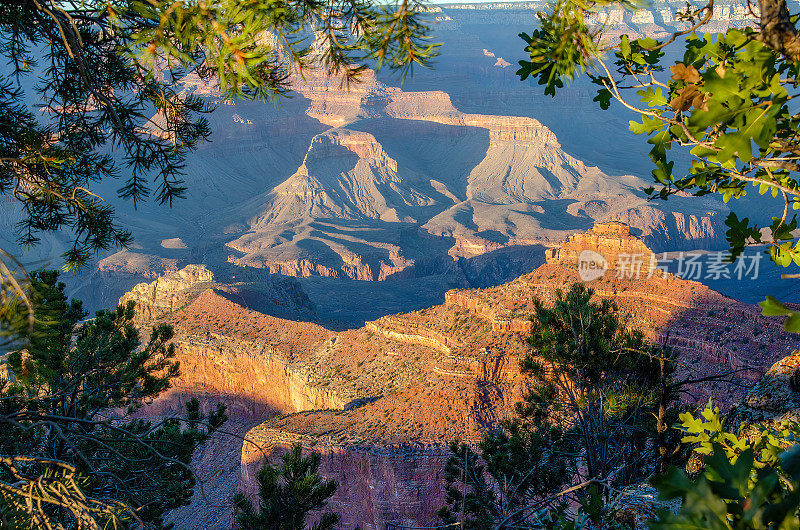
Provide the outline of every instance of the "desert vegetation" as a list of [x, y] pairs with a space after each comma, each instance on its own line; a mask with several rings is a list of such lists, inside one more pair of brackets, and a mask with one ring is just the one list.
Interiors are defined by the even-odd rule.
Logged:
[[[793, 442], [800, 426], [791, 420], [767, 426], [741, 426], [733, 433], [711, 400], [695, 418], [680, 397], [686, 386], [695, 382], [676, 377], [674, 352], [670, 348], [647, 341], [641, 331], [625, 325], [612, 301], [592, 301], [593, 292], [576, 283], [568, 292], [557, 291], [554, 304], [549, 308], [537, 300], [529, 342], [530, 351], [522, 361], [522, 370], [529, 378], [529, 392], [517, 406], [516, 415], [501, 422], [500, 428], [486, 433], [477, 448], [454, 441], [446, 469], [446, 505], [438, 512], [443, 524], [479, 529], [500, 528], [661, 528], [758, 528], [776, 528], [797, 522], [800, 500], [794, 493], [796, 447]], [[732, 372], [706, 377], [725, 380]]]
[[[346, 447], [368, 459], [377, 453], [434, 462], [435, 444], [455, 437], [446, 467], [442, 527], [619, 529], [645, 523], [654, 528], [797, 528], [800, 513], [800, 468], [797, 423], [728, 425], [712, 401], [698, 413], [689, 412], [681, 394], [709, 383], [755, 380], [769, 355], [793, 343], [748, 309], [702, 287], [664, 275], [649, 283], [600, 278], [596, 292], [571, 283], [573, 273], [561, 266], [608, 226], [598, 225], [587, 235], [573, 237], [538, 273], [490, 290], [451, 290], [442, 306], [377, 320], [340, 334], [316, 325], [270, 318], [227, 299], [244, 291], [225, 290], [199, 267], [131, 292], [136, 299], [89, 317], [79, 301], [69, 299], [56, 271], [28, 271], [22, 258], [0, 248], [0, 326], [5, 374], [0, 381], [0, 524], [5, 528], [161, 528], [169, 511], [189, 503], [196, 481], [191, 458], [198, 445], [225, 431], [226, 405], [203, 412], [197, 399], [165, 418], [137, 418], [145, 406], [165, 395], [181, 376], [176, 337], [194, 343], [182, 353], [237, 352], [268, 361], [290, 389], [281, 404], [297, 408], [255, 431], [292, 447], [280, 464], [268, 463], [257, 472], [258, 505], [242, 493], [233, 499], [240, 528], [334, 528], [341, 517], [328, 509], [338, 484], [323, 477], [321, 452], [304, 455], [293, 429], [301, 426], [332, 454]], [[139, 207], [152, 197], [160, 205], [171, 205], [186, 195], [186, 159], [211, 137], [209, 100], [181, 85], [188, 80], [213, 87], [222, 104], [231, 99], [276, 100], [290, 93], [293, 79], [312, 70], [347, 87], [385, 67], [407, 74], [413, 66], [431, 66], [440, 45], [431, 39], [425, 4], [412, 0], [389, 5], [367, 1], [84, 1], [24, 0], [0, 3], [0, 55], [8, 62], [0, 80], [0, 198], [20, 211], [19, 244], [31, 246], [51, 236], [68, 242], [59, 266], [78, 271], [101, 252], [133, 246], [131, 230], [103, 197], [111, 181], [121, 178], [117, 196]], [[800, 265], [795, 209], [800, 209], [800, 122], [795, 103], [800, 72], [800, 32], [785, 0], [746, 2], [758, 24], [715, 35], [700, 33], [714, 15], [714, 0], [676, 14], [686, 27], [660, 39], [606, 34], [596, 20], [613, 8], [639, 9], [629, 0], [564, 0], [540, 13], [537, 28], [522, 35], [527, 56], [517, 75], [537, 80], [551, 96], [580, 74], [599, 87], [595, 99], [603, 110], [618, 103], [637, 115], [629, 129], [647, 137], [655, 186], [645, 190], [649, 199], [678, 200], [715, 194], [735, 205], [752, 188], [780, 199], [771, 224], [763, 227], [732, 211], [725, 221], [731, 261], [759, 243], [779, 266]], [[227, 244], [248, 258], [229, 257], [232, 266], [257, 266], [265, 232], [284, 239], [282, 222], [334, 212], [343, 225], [314, 228], [340, 243], [359, 221], [409, 223], [417, 233], [436, 201], [455, 197], [445, 185], [425, 175], [431, 197], [402, 182], [398, 164], [370, 132], [342, 130], [315, 135], [297, 172], [274, 189], [266, 203], [272, 210]], [[410, 106], [403, 91], [372, 85], [393, 118], [480, 129], [488, 150], [514, 158], [517, 141], [557, 146], [554, 133], [533, 119], [457, 112], [446, 94], [430, 92]], [[296, 200], [313, 192], [308, 166], [342, 150], [380, 173], [410, 210], [373, 206], [386, 197], [376, 192], [356, 208], [327, 189], [310, 205]], [[385, 280], [427, 262], [408, 259], [397, 245], [381, 240], [374, 245], [376, 260], [339, 248], [340, 269], [302, 259], [270, 266], [284, 272], [340, 274], [361, 280]], [[617, 202], [635, 196], [627, 184], [558, 151], [560, 165], [534, 172], [544, 180], [576, 181], [576, 173], [607, 181]], [[450, 203], [427, 235], [452, 239], [456, 251], [499, 251], [505, 234], [484, 230], [485, 239], [460, 238]], [[761, 315], [780, 318], [785, 332], [800, 332], [800, 310], [767, 294]], [[362, 101], [336, 114], [317, 98], [307, 114], [338, 126], [362, 112]], [[650, 250], [628, 232], [612, 240], [618, 250]], [[184, 280], [191, 284], [183, 299], [158, 287]], [[546, 213], [540, 205], [530, 205], [516, 220]], [[680, 322], [666, 331], [653, 323], [666, 315]], [[161, 242], [171, 252], [186, 246], [178, 237]], [[645, 509], [628, 502], [643, 497], [653, 500]], [[714, 368], [695, 376], [691, 371], [712, 362]], [[313, 312], [307, 296], [292, 295]], [[550, 181], [535, 191], [550, 194]], [[484, 191], [505, 187], [485, 182]], [[236, 113], [238, 125], [253, 125]]]

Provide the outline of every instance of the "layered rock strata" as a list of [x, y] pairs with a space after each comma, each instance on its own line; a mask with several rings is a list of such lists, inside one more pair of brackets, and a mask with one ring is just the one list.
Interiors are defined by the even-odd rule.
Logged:
[[[622, 225], [597, 226], [587, 237], [569, 239], [558, 252], [551, 253], [551, 262], [505, 285], [493, 288], [449, 291], [444, 304], [419, 311], [380, 318], [359, 329], [335, 332], [310, 323], [281, 320], [240, 306], [217, 289], [188, 287], [175, 310], [158, 318], [175, 326], [182, 372], [170, 394], [160, 402], [165, 409], [189, 395], [203, 394], [208, 401], [228, 401], [237, 417], [277, 416], [249, 431], [241, 449], [240, 489], [252, 496], [257, 491], [253, 478], [265, 455], [272, 461], [294, 442], [321, 452], [324, 474], [342, 484], [330, 505], [343, 515], [342, 525], [376, 529], [389, 522], [410, 526], [428, 526], [436, 524], [436, 511], [442, 502], [442, 467], [447, 455], [447, 444], [454, 438], [476, 443], [483, 432], [510, 414], [526, 388], [518, 363], [526, 351], [534, 298], [552, 302], [556, 288], [567, 288], [580, 278], [569, 257], [580, 247], [609, 256], [627, 249], [644, 249]], [[702, 376], [740, 367], [739, 382], [751, 385], [770, 364], [792, 351], [795, 339], [781, 330], [779, 321], [761, 317], [756, 307], [731, 300], [699, 284], [666, 274], [635, 279], [610, 273], [590, 283], [597, 297], [613, 299], [631, 324], [641, 327], [652, 340], [667, 341], [680, 353], [681, 376]], [[701, 403], [711, 395], [724, 404], [736, 401], [736, 392], [718, 386], [697, 384], [691, 396]]]
[[656, 254], [639, 239], [633, 236], [628, 225], [618, 222], [597, 223], [588, 231], [570, 236], [557, 248], [546, 250], [547, 263], [580, 268], [586, 264], [580, 261], [594, 257], [605, 262], [609, 270], [624, 274], [637, 275], [651, 275], [656, 267]]
[[141, 283], [134, 286], [132, 290], [121, 297], [119, 303], [124, 306], [129, 300], [137, 304], [137, 316], [144, 321], [154, 320], [165, 314], [175, 311], [187, 303], [192, 294], [205, 287], [209, 287], [214, 280], [213, 274], [202, 265], [189, 265], [178, 271], [168, 272], [151, 283]]
[[[346, 484], [346, 493], [333, 499], [347, 523], [376, 528], [385, 522], [421, 526], [436, 523], [432, 512], [419, 511], [432, 504], [431, 493], [412, 495], [401, 484], [402, 498], [387, 512], [388, 497], [380, 493], [390, 486], [389, 475], [406, 476], [402, 456], [392, 460], [394, 446], [422, 447], [430, 459], [444, 462], [447, 437], [433, 418], [445, 418], [445, 425], [462, 402], [469, 403], [458, 437], [476, 440], [482, 430], [502, 419], [523, 387], [517, 366], [524, 349], [524, 337], [530, 332], [533, 296], [551, 302], [555, 288], [566, 288], [579, 279], [577, 266], [568, 259], [580, 248], [615, 257], [627, 251], [650, 251], [622, 224], [599, 225], [586, 238], [573, 238], [551, 255], [554, 261], [510, 283], [491, 289], [449, 291], [444, 305], [417, 312], [382, 318], [367, 325], [367, 330], [413, 348], [423, 345], [441, 354], [434, 365], [428, 365], [426, 384], [407, 387], [399, 396], [392, 393], [348, 411], [312, 411], [279, 417], [250, 432], [267, 444], [270, 454], [284, 450], [293, 442], [322, 452], [326, 473]], [[761, 317], [756, 307], [732, 301], [700, 284], [664, 274], [634, 278], [616, 277], [612, 270], [608, 277], [591, 283], [597, 297], [614, 299], [632, 324], [643, 328], [650, 339], [669, 342], [681, 355], [680, 377], [705, 375], [749, 367], [737, 376], [744, 385], [752, 384], [773, 360], [791, 351], [794, 339], [780, 329], [782, 323]], [[720, 385], [695, 385], [691, 398], [701, 402], [712, 395], [725, 406], [738, 400], [736, 392]], [[262, 459], [254, 448], [243, 448], [243, 457], [243, 490], [253, 495], [252, 471]], [[441, 475], [429, 469], [427, 491], [440, 493]], [[364, 446], [373, 456], [369, 466], [362, 462]], [[350, 470], [357, 466], [366, 480], [360, 482]], [[437, 401], [420, 400], [436, 388]], [[433, 383], [438, 378], [447, 378], [446, 388]]]
[[254, 198], [247, 231], [226, 243], [234, 252], [228, 262], [295, 276], [326, 276], [381, 281], [434, 262], [445, 265], [459, 257], [471, 257], [508, 246], [541, 244], [552, 245], [595, 221], [619, 220], [640, 230], [647, 244], [658, 251], [720, 247], [725, 207], [707, 199], [676, 197], [670, 209], [647, 201], [640, 192], [647, 182], [632, 175], [610, 175], [568, 154], [550, 129], [532, 117], [465, 113], [455, 108], [448, 93], [441, 91], [408, 92], [379, 82], [373, 72], [365, 72], [361, 82], [344, 92], [336, 79], [311, 72], [296, 80], [296, 90], [310, 101], [306, 114], [333, 128], [313, 137], [300, 167], [265, 195]]

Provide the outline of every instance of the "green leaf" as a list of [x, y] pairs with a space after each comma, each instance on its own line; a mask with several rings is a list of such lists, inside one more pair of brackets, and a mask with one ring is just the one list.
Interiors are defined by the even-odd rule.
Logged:
[[796, 312], [792, 312], [784, 324], [784, 328], [787, 332], [796, 333], [800, 333], [800, 313]]
[[765, 300], [758, 304], [762, 309], [762, 316], [781, 316], [791, 314], [792, 311], [772, 296], [768, 295]]
[[749, 162], [752, 158], [752, 150], [750, 138], [744, 134], [737, 132], [722, 135], [715, 141], [714, 145], [722, 150], [715, 157], [723, 166], [727, 162], [733, 163], [735, 156], [744, 162]]
[[646, 115], [642, 116], [643, 123], [639, 123], [634, 121], [629, 121], [629, 129], [635, 134], [649, 134], [657, 130], [659, 130], [664, 126], [664, 122], [657, 117], [652, 117]]
[[626, 59], [630, 57], [631, 53], [631, 47], [628, 35], [622, 35], [620, 38], [620, 48], [619, 52], [622, 57]]
[[647, 87], [647, 90], [638, 90], [636, 94], [640, 95], [642, 101], [646, 103], [651, 107], [655, 107], [662, 106], [667, 104], [667, 99], [660, 87], [653, 89], [653, 87]]

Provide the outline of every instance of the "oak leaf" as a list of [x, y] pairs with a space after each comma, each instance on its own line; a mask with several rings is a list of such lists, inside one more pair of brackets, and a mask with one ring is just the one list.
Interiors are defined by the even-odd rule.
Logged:
[[680, 111], [684, 111], [693, 107], [704, 110], [708, 110], [705, 97], [703, 93], [699, 91], [697, 85], [691, 84], [679, 90], [674, 98], [668, 103], [673, 110]]
[[689, 83], [698, 83], [701, 79], [700, 75], [695, 67], [691, 65], [687, 66], [682, 63], [678, 63], [670, 67], [672, 74], [672, 80], [683, 80]]

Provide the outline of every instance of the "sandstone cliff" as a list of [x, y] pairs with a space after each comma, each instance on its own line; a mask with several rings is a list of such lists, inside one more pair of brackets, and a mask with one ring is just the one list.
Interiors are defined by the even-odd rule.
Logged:
[[748, 392], [743, 402], [735, 408], [729, 421], [729, 428], [736, 428], [740, 422], [767, 424], [787, 420], [797, 422], [800, 418], [800, 351], [795, 351], [790, 355], [777, 361]]
[[588, 251], [595, 252], [607, 265], [610, 270], [619, 272], [623, 274], [627, 273], [646, 276], [651, 275], [656, 267], [656, 257], [654, 252], [644, 244], [642, 240], [633, 236], [628, 225], [617, 222], [597, 223], [587, 232], [570, 236], [560, 247], [547, 251], [546, 258], [548, 263], [571, 267], [581, 267], [582, 252]]
[[213, 290], [219, 295], [236, 301], [241, 305], [265, 313], [283, 316], [291, 315], [296, 318], [309, 318], [315, 316], [315, 306], [294, 278], [285, 278], [277, 276], [263, 275], [255, 281], [244, 281], [233, 283], [222, 283], [215, 280], [213, 273], [203, 265], [188, 265], [182, 269], [165, 273], [152, 282], [139, 283], [121, 297], [117, 303], [124, 304], [132, 300], [136, 305], [136, 319], [140, 322], [148, 322], [177, 311], [191, 303], [204, 291]]
[[[265, 453], [272, 459], [296, 441], [323, 454], [324, 473], [342, 484], [331, 505], [343, 515], [343, 525], [376, 528], [390, 522], [415, 526], [434, 525], [441, 498], [442, 467], [450, 439], [477, 441], [483, 431], [507, 416], [526, 389], [518, 361], [526, 350], [525, 337], [530, 330], [533, 297], [552, 301], [555, 288], [566, 288], [579, 278], [574, 256], [581, 250], [591, 250], [612, 257], [628, 251], [648, 251], [621, 223], [607, 223], [571, 238], [550, 254], [550, 263], [503, 286], [449, 291], [444, 304], [419, 311], [380, 318], [359, 329], [334, 332], [312, 323], [283, 320], [244, 307], [203, 269], [196, 266], [136, 289], [124, 298], [141, 301], [141, 321], [164, 321], [175, 326], [181, 374], [171, 389], [145, 413], [157, 416], [172, 411], [188, 397], [199, 397], [210, 406], [219, 401], [228, 403], [234, 431], [246, 433], [244, 444], [215, 439], [199, 456], [198, 466], [213, 480], [214, 459], [222, 450], [241, 452], [239, 488], [254, 495], [253, 476]], [[760, 316], [758, 308], [731, 300], [701, 285], [666, 274], [625, 277], [612, 267], [605, 276], [589, 283], [598, 297], [614, 299], [632, 324], [639, 325], [652, 340], [667, 341], [680, 352], [682, 374], [695, 376], [744, 367], [739, 382], [749, 386], [775, 361], [793, 350], [795, 340], [780, 329], [780, 322]], [[694, 386], [692, 397], [701, 403], [710, 395], [729, 404], [738, 399], [735, 391], [709, 384]], [[195, 519], [186, 511], [178, 528], [191, 528], [199, 519], [224, 527], [231, 515], [229, 509]], [[214, 502], [226, 502], [236, 470], [229, 470]], [[207, 513], [207, 501], [198, 494], [195, 499], [198, 512]]]
[[137, 316], [144, 321], [149, 321], [176, 310], [187, 303], [190, 297], [198, 291], [209, 287], [214, 279], [213, 274], [203, 266], [189, 265], [179, 271], [169, 272], [158, 278], [150, 284], [142, 283], [135, 286], [132, 290], [121, 297], [119, 303], [123, 305], [130, 301], [135, 302], [137, 307]]
[[[360, 337], [380, 341], [367, 356], [332, 354], [331, 361], [339, 364], [336, 372], [349, 374], [350, 388], [364, 388], [362, 381], [381, 370], [380, 380], [391, 377], [393, 384], [344, 410], [295, 413], [271, 420], [248, 433], [271, 455], [277, 455], [295, 441], [322, 453], [324, 472], [344, 485], [331, 504], [343, 514], [343, 524], [377, 528], [387, 521], [414, 526], [435, 524], [435, 515], [427, 508], [441, 503], [441, 465], [446, 456], [445, 443], [455, 437], [476, 441], [481, 431], [502, 419], [525, 388], [516, 364], [524, 350], [524, 337], [529, 331], [533, 296], [551, 301], [556, 287], [566, 288], [578, 279], [576, 264], [568, 258], [581, 248], [616, 257], [624, 251], [650, 252], [623, 224], [609, 223], [570, 240], [551, 255], [551, 262], [508, 284], [489, 289], [449, 291], [444, 306], [383, 318], [367, 324]], [[781, 322], [761, 317], [757, 307], [732, 301], [698, 283], [663, 274], [618, 278], [613, 268], [607, 277], [591, 282], [597, 296], [615, 300], [632, 324], [642, 327], [651, 340], [668, 341], [681, 354], [681, 376], [697, 376], [746, 367], [738, 376], [742, 386], [751, 385], [774, 360], [791, 351], [795, 340], [780, 329]], [[725, 406], [741, 398], [737, 390], [714, 384], [697, 384], [690, 397], [700, 403], [712, 395]], [[253, 473], [263, 458], [255, 445], [244, 444], [242, 455], [242, 490], [254, 495]], [[423, 489], [410, 488], [403, 480], [426, 484]], [[349, 333], [343, 333], [339, 340], [348, 341]]]

